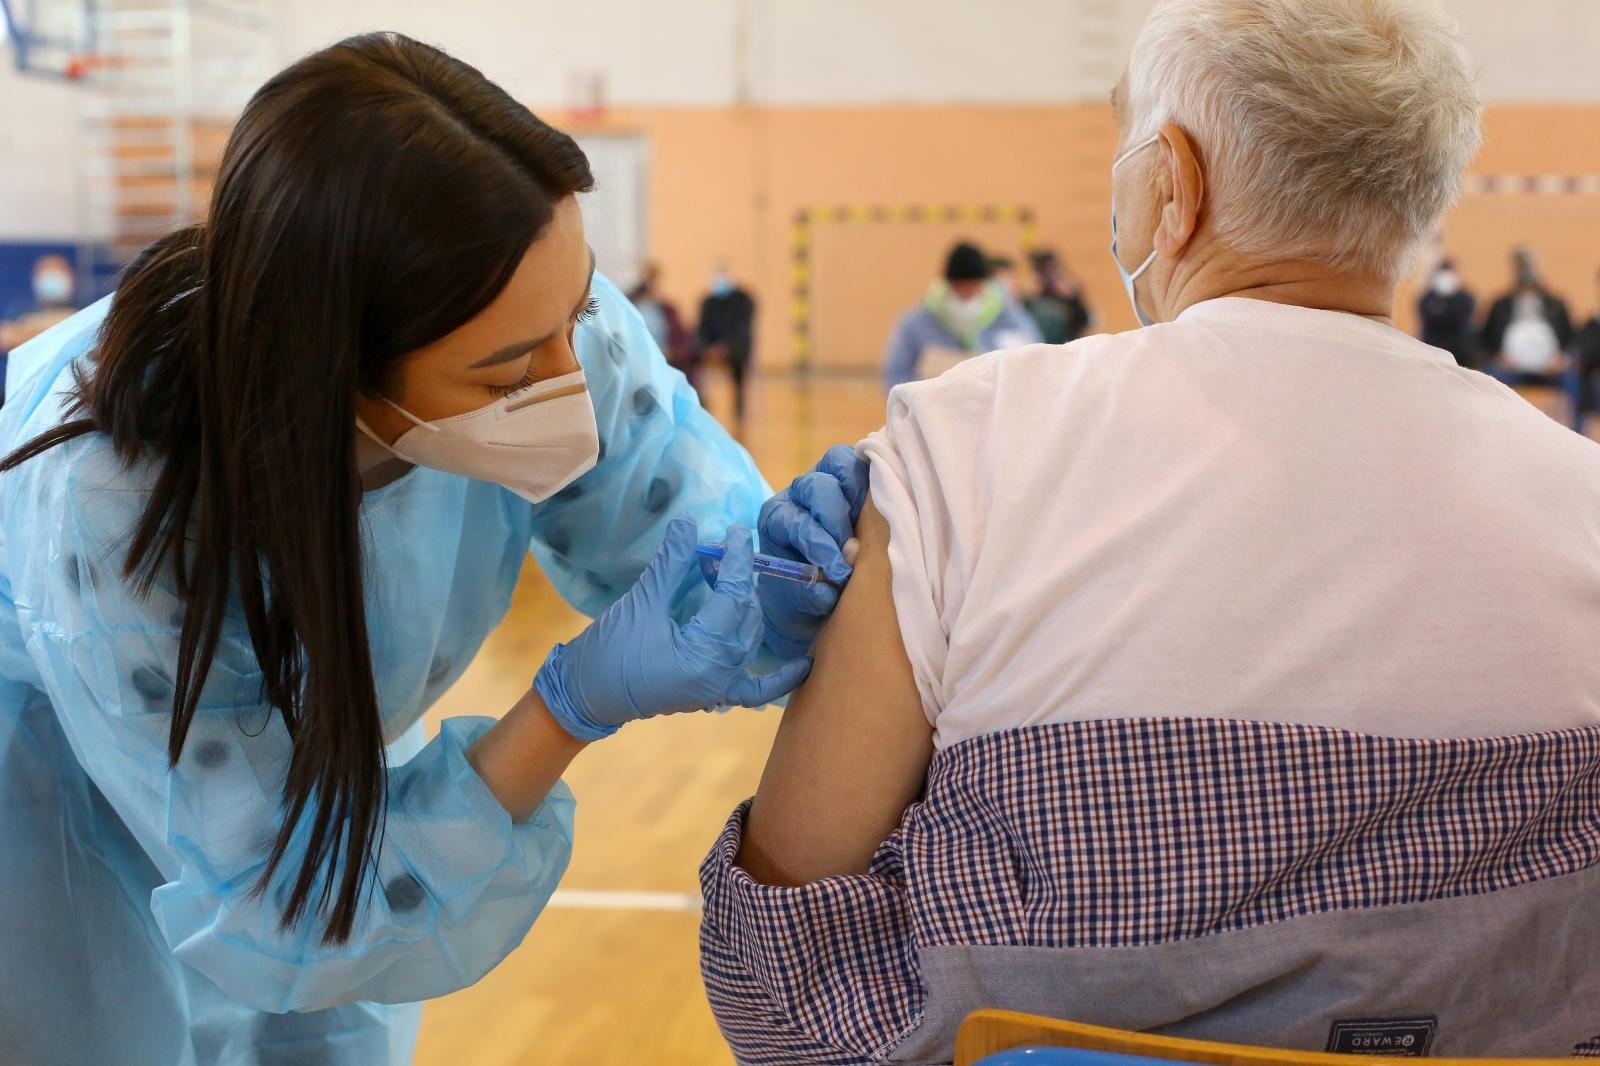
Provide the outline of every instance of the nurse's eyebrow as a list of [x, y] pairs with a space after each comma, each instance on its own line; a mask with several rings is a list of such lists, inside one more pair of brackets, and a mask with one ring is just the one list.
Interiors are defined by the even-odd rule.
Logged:
[[[499, 350], [470, 366], [474, 370], [488, 368], [521, 358], [550, 340], [561, 330], [559, 328], [538, 339], [513, 343]], [[591, 297], [596, 265], [595, 254], [591, 248], [590, 254], [589, 279], [580, 297], [568, 317], [569, 321], [577, 317], [584, 309]]]

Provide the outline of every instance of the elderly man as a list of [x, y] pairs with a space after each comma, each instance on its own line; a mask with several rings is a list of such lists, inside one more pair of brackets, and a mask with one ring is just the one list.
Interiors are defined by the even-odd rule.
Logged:
[[1600, 1033], [1600, 446], [1578, 438], [1495, 382], [1397, 330], [1389, 316], [1412, 256], [1451, 204], [1479, 140], [1480, 106], [1466, 57], [1438, 0], [1165, 0], [1142, 31], [1114, 103], [1122, 136], [1113, 169], [1114, 255], [1144, 329], [979, 359], [891, 394], [887, 425], [861, 447], [871, 466], [855, 574], [816, 650], [815, 672], [790, 703], [755, 800], [735, 812], [704, 866], [703, 966], [713, 1008], [742, 1063], [949, 1062], [956, 1025], [972, 1009], [997, 1006], [1132, 1029], [1291, 1048], [1449, 1055], [1568, 1055]]

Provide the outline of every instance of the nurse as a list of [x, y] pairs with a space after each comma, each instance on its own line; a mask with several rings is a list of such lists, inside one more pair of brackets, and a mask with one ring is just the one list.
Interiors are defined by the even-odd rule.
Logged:
[[[561, 876], [571, 849], [573, 799], [558, 777], [584, 746], [639, 718], [725, 705], [762, 705], [795, 687], [809, 668], [809, 640], [836, 593], [757, 589], [749, 568], [757, 509], [765, 549], [809, 559], [842, 583], [851, 573], [840, 554], [865, 488], [853, 459], [838, 455], [767, 506], [761, 477], [663, 361], [631, 305], [594, 269], [574, 196], [593, 184], [583, 153], [468, 66], [404, 37], [374, 34], [314, 54], [273, 79], [249, 105], [226, 150], [207, 223], [163, 239], [132, 266], [118, 294], [48, 333], [18, 357], [39, 364], [0, 418], [0, 709], [0, 1058], [8, 1062], [177, 1066], [247, 1063], [400, 1064], [410, 1060], [421, 1001], [473, 984], [522, 940]], [[568, 600], [597, 620], [537, 666], [530, 691], [501, 717], [453, 718], [424, 746], [419, 716], [461, 673], [504, 614], [529, 549]], [[729, 552], [713, 592], [702, 582], [692, 554], [699, 534], [726, 536]]]

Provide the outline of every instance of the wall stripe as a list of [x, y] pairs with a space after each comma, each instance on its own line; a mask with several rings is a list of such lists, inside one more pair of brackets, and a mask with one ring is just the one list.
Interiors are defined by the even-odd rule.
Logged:
[[1542, 174], [1487, 174], [1470, 176], [1466, 179], [1464, 190], [1467, 194], [1488, 195], [1547, 195], [1551, 196], [1600, 195], [1600, 174], [1582, 175]]

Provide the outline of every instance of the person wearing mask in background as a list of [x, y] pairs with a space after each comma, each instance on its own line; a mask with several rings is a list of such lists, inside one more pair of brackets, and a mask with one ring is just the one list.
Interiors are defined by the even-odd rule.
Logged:
[[1597, 300], [1595, 313], [1577, 332], [1573, 345], [1573, 369], [1569, 391], [1572, 407], [1572, 427], [1582, 433], [1586, 415], [1595, 408], [1597, 389], [1596, 377], [1600, 375], [1600, 299]]
[[701, 357], [707, 361], [725, 363], [733, 380], [736, 432], [743, 434], [746, 420], [748, 378], [753, 359], [756, 307], [755, 299], [736, 283], [727, 268], [719, 267], [714, 273], [709, 290], [701, 305], [697, 333]]
[[1024, 307], [1036, 324], [1046, 344], [1070, 343], [1085, 334], [1093, 325], [1093, 317], [1082, 297], [1082, 288], [1079, 279], [1066, 268], [1054, 251], [1043, 249], [1030, 254], [1030, 264], [1035, 274], [1035, 293], [1024, 301]]
[[[620, 291], [596, 270], [576, 197], [594, 184], [583, 150], [467, 65], [400, 34], [373, 33], [313, 53], [269, 80], [247, 105], [229, 139], [204, 221], [158, 240], [131, 265], [115, 293], [13, 352], [15, 394], [0, 414], [0, 1061], [131, 1066], [401, 1066], [410, 1061], [422, 1001], [469, 986], [498, 964], [528, 935], [572, 854], [574, 797], [559, 779], [571, 761], [633, 720], [731, 704], [763, 705], [804, 677], [811, 638], [839, 592], [753, 584], [752, 524], [766, 553], [801, 553], [841, 585], [861, 475], [838, 453], [774, 500], [751, 459], [696, 402]], [[531, 684], [513, 703], [445, 720], [430, 741], [421, 720], [505, 617], [530, 553], [564, 599], [596, 621], [527, 669]], [[712, 589], [700, 577], [695, 541], [726, 532], [727, 553]]]
[[1003, 291], [993, 283], [990, 261], [978, 247], [964, 241], [950, 249], [942, 278], [931, 283], [923, 300], [903, 315], [893, 330], [884, 362], [883, 375], [887, 389], [921, 378], [935, 377], [973, 355], [1040, 342], [1040, 333], [1031, 318], [1019, 307], [1009, 303]]
[[659, 291], [660, 266], [653, 262], [647, 262], [641, 266], [638, 281], [628, 295], [670, 366], [682, 372], [699, 397], [701, 391], [699, 355], [694, 336], [688, 329], [675, 305]]
[[1008, 307], [1019, 307], [1021, 303], [1015, 265], [1014, 261], [1008, 257], [999, 256], [990, 259], [991, 281], [1000, 291]]
[[75, 309], [76, 277], [71, 263], [63, 256], [52, 254], [38, 258], [32, 272], [32, 304], [19, 310], [0, 322], [0, 403], [4, 402], [4, 382], [7, 353], [70, 317]]
[[1476, 302], [1472, 294], [1464, 288], [1451, 260], [1443, 259], [1432, 273], [1427, 290], [1418, 301], [1418, 312], [1422, 327], [1421, 339], [1425, 344], [1451, 352], [1460, 366], [1473, 368], [1476, 343], [1473, 326], [1473, 319]]
[[1512, 257], [1514, 287], [1492, 304], [1481, 335], [1480, 348], [1485, 360], [1483, 368], [1507, 384], [1560, 385], [1557, 375], [1562, 371], [1563, 355], [1570, 347], [1574, 337], [1569, 310], [1565, 302], [1546, 288], [1539, 277], [1533, 253], [1528, 248], [1517, 248]]

